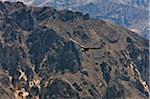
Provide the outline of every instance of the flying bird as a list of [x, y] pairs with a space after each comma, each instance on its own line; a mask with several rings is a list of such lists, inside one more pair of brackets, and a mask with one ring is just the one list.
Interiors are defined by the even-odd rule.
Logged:
[[75, 39], [70, 38], [70, 41], [74, 42], [76, 44], [81, 47], [81, 51], [85, 52], [90, 50], [91, 49], [101, 49], [98, 47], [86, 47], [83, 45], [74, 40]]

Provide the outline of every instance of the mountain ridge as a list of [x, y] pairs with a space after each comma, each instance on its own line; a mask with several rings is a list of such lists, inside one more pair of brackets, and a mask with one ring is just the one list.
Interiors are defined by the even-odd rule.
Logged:
[[[32, 0], [13, 0], [12, 2], [20, 1], [25, 3], [26, 5], [33, 6], [46, 7], [51, 7], [55, 8], [59, 10], [66, 9], [73, 11], [78, 11], [84, 13], [89, 13], [91, 17], [99, 19], [107, 20], [111, 21], [116, 24], [120, 25], [133, 31], [140, 34], [142, 36], [147, 39], [149, 39], [149, 26], [148, 22], [149, 18], [148, 12], [149, 14], [149, 0], [110, 0], [81, 0], [71, 1], [73, 0], [68, 1], [62, 0], [63, 1], [51, 0], [44, 0], [46, 1], [39, 0], [41, 1], [36, 0], [30, 1]], [[2, 0], [5, 1], [10, 1], [8, 0]]]

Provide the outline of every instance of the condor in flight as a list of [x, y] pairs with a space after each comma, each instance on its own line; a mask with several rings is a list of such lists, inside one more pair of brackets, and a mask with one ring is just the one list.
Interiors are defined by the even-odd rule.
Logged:
[[79, 43], [71, 38], [70, 37], [70, 41], [71, 41], [81, 47], [81, 51], [85, 52], [90, 50], [91, 49], [101, 49], [98, 47], [86, 47], [83, 45]]

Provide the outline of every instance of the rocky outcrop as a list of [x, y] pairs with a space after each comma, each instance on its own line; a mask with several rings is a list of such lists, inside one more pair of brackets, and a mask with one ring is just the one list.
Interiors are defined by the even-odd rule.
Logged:
[[2, 69], [2, 67], [0, 67], [0, 99], [15, 99], [15, 97], [13, 92], [13, 90], [14, 92], [13, 87], [11, 83], [11, 78], [8, 73], [8, 72]]

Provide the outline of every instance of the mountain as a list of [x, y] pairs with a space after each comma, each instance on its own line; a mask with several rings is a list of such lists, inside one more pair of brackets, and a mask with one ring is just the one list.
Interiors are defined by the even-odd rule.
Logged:
[[0, 98], [3, 99], [24, 99], [148, 99], [149, 97], [149, 49], [148, 40], [144, 39], [135, 33], [106, 21], [90, 18], [89, 14], [85, 14], [78, 12], [74, 12], [66, 10], [58, 10], [48, 7], [35, 7], [27, 6], [20, 2], [14, 3], [6, 2], [4, 3], [0, 2], [0, 72]]
[[89, 13], [91, 17], [93, 17], [99, 19], [103, 19], [111, 21], [116, 24], [120, 25], [133, 31], [138, 33], [142, 36], [148, 39], [150, 38], [149, 35], [149, 26], [148, 22], [149, 18], [148, 12], [149, 14], [149, 0], [33, 0], [32, 4], [38, 6], [48, 6], [53, 7], [59, 9], [68, 9], [74, 11], [79, 11], [83, 13]]
[[[116, 24], [120, 25], [123, 27], [130, 29], [130, 30], [139, 34], [143, 37], [147, 39], [149, 39], [150, 38], [149, 35], [150, 30], [149, 27], [150, 27], [148, 22], [149, 20], [149, 0], [12, 0], [10, 1], [12, 2], [20, 1], [27, 5], [37, 6], [42, 7], [46, 7], [46, 6], [55, 8], [60, 10], [65, 9], [67, 9], [73, 11], [78, 11], [84, 13], [89, 13], [91, 17], [95, 18], [100, 19], [111, 21]], [[9, 1], [11, 0], [1, 0], [0, 1]]]

